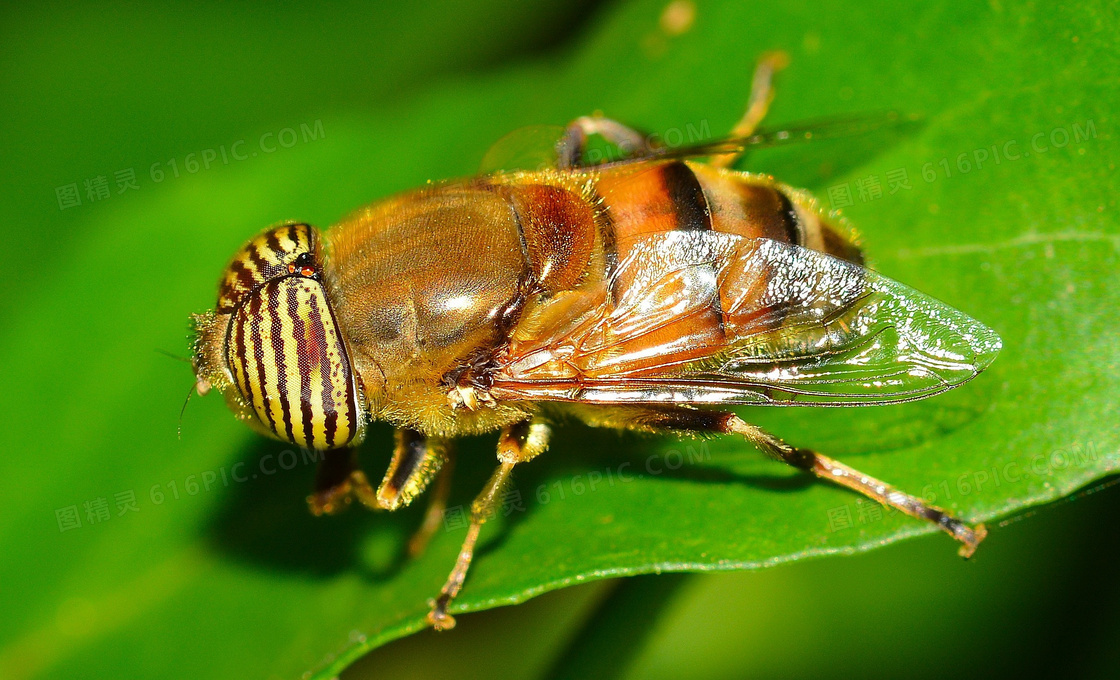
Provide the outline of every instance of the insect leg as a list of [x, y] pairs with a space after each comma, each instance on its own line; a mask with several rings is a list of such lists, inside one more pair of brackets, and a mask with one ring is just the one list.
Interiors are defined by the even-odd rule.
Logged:
[[432, 537], [441, 525], [446, 504], [451, 488], [451, 481], [454, 467], [455, 451], [452, 442], [448, 441], [445, 452], [446, 459], [438, 474], [422, 524], [413, 535], [408, 544], [408, 555], [415, 557], [423, 553]]
[[558, 168], [563, 170], [584, 165], [583, 154], [586, 147], [587, 139], [590, 135], [597, 134], [614, 144], [630, 158], [648, 155], [652, 150], [647, 143], [646, 136], [642, 133], [614, 120], [600, 116], [583, 116], [571, 122], [565, 129], [565, 133], [557, 145]]
[[696, 433], [740, 434], [771, 457], [797, 468], [851, 489], [885, 505], [891, 506], [913, 517], [931, 522], [961, 543], [959, 555], [969, 558], [988, 533], [982, 524], [971, 526], [941, 509], [848, 466], [809, 449], [796, 448], [758, 427], [747, 423], [733, 413], [674, 407], [643, 407], [618, 407], [597, 411], [575, 411], [579, 417], [594, 426], [620, 427], [648, 431], [684, 431]]
[[418, 495], [422, 493], [448, 457], [448, 441], [438, 437], [429, 437], [417, 431], [401, 427], [395, 434], [395, 447], [390, 465], [376, 493], [376, 506], [390, 511], [406, 506]]
[[[742, 138], [752, 135], [765, 116], [774, 97], [773, 75], [788, 66], [789, 58], [787, 53], [779, 51], [764, 54], [756, 67], [752, 82], [751, 94], [746, 111], [731, 133], [731, 137]], [[737, 152], [714, 156], [710, 160], [710, 166], [724, 168], [733, 165], [743, 154], [742, 150]]]
[[895, 508], [910, 516], [931, 522], [961, 543], [959, 554], [966, 558], [971, 557], [978, 545], [988, 534], [983, 524], [971, 526], [938, 507], [928, 504], [919, 498], [896, 489], [888, 484], [814, 451], [790, 446], [775, 436], [747, 423], [733, 414], [729, 414], [724, 431], [742, 435], [769, 455], [792, 466], [851, 489], [881, 503]]
[[365, 474], [358, 467], [356, 449], [341, 449], [324, 451], [322, 460], [317, 470], [313, 493], [307, 499], [310, 510], [316, 516], [336, 513], [348, 507], [352, 499], [357, 498], [364, 506], [376, 507], [375, 494]]
[[503, 495], [515, 465], [532, 459], [547, 449], [550, 430], [545, 423], [526, 420], [504, 428], [501, 433], [497, 453], [500, 464], [481, 492], [472, 503], [470, 525], [454, 567], [439, 595], [433, 602], [426, 621], [437, 630], [446, 630], [455, 626], [455, 619], [446, 612], [450, 603], [462, 588], [482, 525], [501, 507]]

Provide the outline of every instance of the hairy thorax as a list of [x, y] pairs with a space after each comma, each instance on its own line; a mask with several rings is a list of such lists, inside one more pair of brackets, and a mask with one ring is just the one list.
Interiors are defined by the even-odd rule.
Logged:
[[485, 369], [485, 353], [501, 344], [505, 324], [517, 305], [527, 267], [515, 212], [508, 199], [488, 186], [466, 184], [431, 187], [370, 207], [331, 229], [327, 235], [329, 264], [327, 284], [341, 325], [346, 329], [355, 370], [361, 380], [372, 416], [431, 432], [485, 431], [524, 415], [524, 408], [484, 409], [456, 408], [448, 398], [455, 382], [472, 380], [464, 371]]

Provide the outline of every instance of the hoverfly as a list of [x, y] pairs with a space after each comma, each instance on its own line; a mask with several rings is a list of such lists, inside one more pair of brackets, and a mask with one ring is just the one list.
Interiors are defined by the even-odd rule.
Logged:
[[[216, 310], [195, 317], [193, 360], [199, 394], [219, 390], [237, 416], [263, 434], [324, 452], [309, 505], [314, 514], [334, 513], [355, 499], [370, 508], [393, 510], [408, 504], [439, 476], [428, 513], [409, 547], [417, 553], [439, 525], [449, 486], [454, 437], [499, 430], [498, 467], [472, 505], [469, 530], [453, 569], [428, 615], [437, 630], [455, 625], [447, 607], [462, 587], [481, 528], [496, 508], [514, 468], [548, 449], [550, 418], [563, 413], [595, 426], [658, 432], [741, 435], [771, 457], [936, 525], [961, 543], [961, 555], [970, 556], [987, 531], [812, 450], [797, 448], [744, 421], [726, 407], [738, 404], [844, 406], [897, 403], [935, 395], [970, 380], [994, 360], [1002, 344], [995, 332], [955, 309], [863, 267], [861, 251], [839, 221], [820, 210], [811, 196], [764, 176], [729, 169], [744, 151], [791, 135], [755, 133], [772, 97], [771, 78], [785, 57], [773, 53], [760, 61], [746, 114], [727, 139], [683, 149], [647, 148], [640, 133], [604, 117], [582, 117], [565, 128], [551, 169], [502, 172], [438, 183], [374, 203], [323, 233], [304, 223], [285, 223], [262, 232], [236, 253], [220, 281]], [[376, 490], [358, 467], [355, 450], [369, 421], [383, 419], [397, 427], [391, 465]], [[622, 160], [592, 165], [581, 162], [589, 136], [596, 134], [634, 153]]]

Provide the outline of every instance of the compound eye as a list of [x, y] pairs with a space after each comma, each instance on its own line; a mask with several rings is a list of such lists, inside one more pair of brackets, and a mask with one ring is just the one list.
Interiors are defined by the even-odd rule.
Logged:
[[316, 279], [298, 277], [285, 277], [265, 283], [233, 315], [227, 347], [227, 360], [237, 388], [260, 422], [279, 439], [312, 449], [325, 450], [344, 446], [358, 434], [361, 424], [355, 384], [346, 350], [323, 287]]
[[[218, 314], [231, 313], [247, 300], [265, 282], [298, 272], [307, 277], [317, 277], [318, 267], [315, 254], [317, 249], [317, 232], [310, 224], [292, 223], [268, 229], [249, 241], [236, 253], [227, 267], [219, 284], [219, 294], [216, 309]], [[301, 273], [305, 269], [310, 271], [305, 274]]]
[[319, 276], [316, 230], [308, 224], [293, 223], [270, 228], [245, 244], [228, 265], [220, 286], [217, 313], [230, 315], [225, 337], [224, 358], [242, 402], [248, 406], [262, 427], [278, 438], [297, 445], [322, 450], [344, 446], [359, 434], [361, 426], [356, 383], [341, 335]]

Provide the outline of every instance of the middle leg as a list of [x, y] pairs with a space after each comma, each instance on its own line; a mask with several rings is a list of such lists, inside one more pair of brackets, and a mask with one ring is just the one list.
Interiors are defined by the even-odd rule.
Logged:
[[501, 506], [504, 492], [508, 485], [513, 468], [516, 464], [530, 460], [547, 449], [550, 431], [548, 426], [542, 422], [526, 420], [504, 428], [501, 433], [498, 446], [498, 457], [500, 464], [471, 506], [471, 519], [466, 538], [462, 545], [455, 565], [439, 595], [433, 602], [426, 621], [437, 630], [446, 630], [454, 627], [456, 621], [447, 611], [449, 605], [462, 588], [482, 526]]
[[638, 158], [649, 155], [654, 151], [647, 141], [647, 137], [643, 133], [617, 121], [599, 115], [578, 117], [566, 127], [564, 135], [557, 145], [557, 166], [562, 170], [586, 165], [584, 156], [589, 136], [597, 134], [616, 146], [628, 158]]

